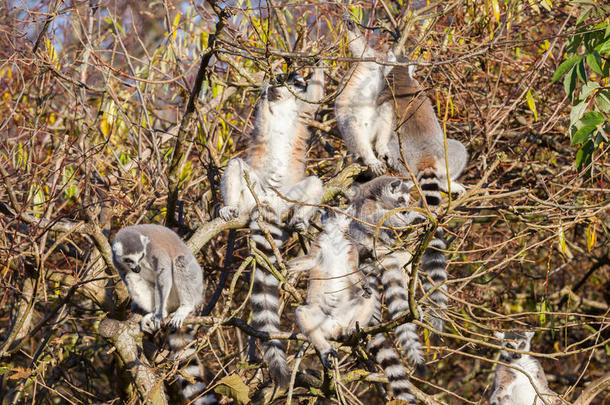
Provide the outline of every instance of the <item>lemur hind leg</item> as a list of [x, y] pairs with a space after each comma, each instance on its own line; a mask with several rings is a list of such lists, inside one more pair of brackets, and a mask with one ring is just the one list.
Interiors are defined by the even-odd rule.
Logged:
[[[286, 193], [286, 197], [291, 200], [295, 200], [307, 204], [319, 204], [323, 193], [323, 186], [321, 180], [315, 176], [310, 176], [289, 188]], [[317, 207], [309, 205], [294, 205], [292, 208], [292, 214], [288, 223], [289, 227], [296, 229], [298, 231], [303, 231], [308, 228], [310, 219], [316, 211]]]
[[228, 221], [235, 219], [240, 215], [245, 213], [249, 213], [255, 205], [255, 201], [247, 185], [244, 175], [247, 171], [251, 184], [257, 182], [258, 178], [254, 172], [246, 162], [239, 158], [234, 158], [228, 164], [222, 178], [220, 188], [224, 201], [224, 205], [219, 211], [219, 215], [223, 220]]
[[304, 305], [297, 308], [295, 314], [298, 327], [305, 333], [320, 355], [322, 362], [325, 367], [330, 368], [330, 356], [337, 357], [337, 354], [328, 341], [327, 338], [337, 338], [341, 333], [341, 325], [334, 319], [324, 314], [320, 307], [316, 305]]

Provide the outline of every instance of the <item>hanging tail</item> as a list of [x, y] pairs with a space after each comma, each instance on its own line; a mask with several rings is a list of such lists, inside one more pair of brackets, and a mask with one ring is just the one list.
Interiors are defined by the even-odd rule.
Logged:
[[446, 294], [447, 288], [445, 283], [447, 279], [447, 260], [444, 252], [447, 247], [442, 235], [442, 229], [437, 229], [434, 237], [422, 255], [421, 266], [427, 277], [423, 281], [423, 288], [426, 293], [434, 289], [434, 291], [429, 295], [432, 305], [430, 322], [433, 328], [442, 333], [444, 327], [444, 323], [442, 311], [447, 307], [448, 298]]
[[[258, 330], [269, 333], [278, 332], [280, 327], [278, 279], [266, 270], [258, 266], [255, 272], [253, 288], [251, 297], [252, 313], [252, 327]], [[279, 386], [284, 387], [289, 384], [291, 372], [287, 363], [284, 344], [279, 340], [270, 340], [262, 343], [264, 361], [268, 366], [272, 380]], [[277, 261], [271, 247], [257, 221], [251, 221], [250, 228], [252, 232], [252, 239], [256, 245], [269, 259], [272, 264], [276, 265]], [[277, 248], [281, 247], [287, 236], [282, 229], [272, 224], [264, 223], [264, 227], [270, 234]]]
[[[370, 341], [367, 347], [369, 351], [375, 359], [375, 362], [383, 368], [385, 374], [388, 379], [390, 387], [395, 397], [409, 404], [415, 404], [415, 399], [410, 391], [410, 385], [408, 375], [401, 362], [395, 350], [389, 343], [383, 333], [377, 333]], [[375, 301], [375, 307], [371, 322], [373, 326], [381, 323], [381, 301], [379, 295], [379, 279], [374, 268], [371, 273], [367, 275], [367, 282]]]
[[[447, 306], [448, 300], [446, 294], [447, 288], [445, 284], [447, 277], [447, 260], [445, 252], [446, 248], [446, 244], [443, 238], [441, 229], [437, 229], [434, 239], [430, 243], [422, 256], [421, 263], [421, 268], [427, 274], [422, 283], [425, 292], [435, 289], [429, 296], [433, 308], [431, 314], [430, 323], [437, 330], [443, 332], [444, 322], [442, 318], [442, 312]], [[434, 168], [427, 168], [418, 174], [418, 180], [427, 203], [429, 207], [432, 211], [436, 211], [441, 202], [441, 198], [440, 181]]]
[[168, 340], [172, 355], [173, 360], [180, 362], [180, 368], [182, 372], [189, 375], [194, 382], [190, 382], [178, 373], [178, 381], [183, 398], [190, 404], [195, 405], [209, 405], [218, 404], [217, 400], [213, 394], [201, 395], [208, 388], [204, 380], [204, 370], [195, 353], [195, 349], [191, 347], [185, 349], [186, 346], [194, 340], [194, 331], [188, 332], [179, 332], [168, 334]]
[[[404, 255], [397, 253], [393, 253], [384, 258], [382, 263], [384, 268], [381, 279], [385, 293], [385, 298], [388, 311], [392, 319], [396, 318], [406, 311], [409, 311], [409, 305], [406, 281], [402, 267], [405, 262]], [[409, 363], [415, 368], [418, 374], [425, 374], [425, 360], [417, 332], [417, 326], [410, 322], [398, 325], [393, 331], [401, 347], [406, 353]]]

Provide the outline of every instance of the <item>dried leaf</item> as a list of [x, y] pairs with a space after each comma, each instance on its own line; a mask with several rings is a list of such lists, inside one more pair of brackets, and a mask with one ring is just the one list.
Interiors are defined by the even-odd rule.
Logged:
[[214, 388], [215, 392], [227, 397], [231, 398], [239, 404], [246, 404], [250, 402], [250, 399], [248, 395], [248, 387], [237, 374], [232, 374], [221, 379], [218, 383]]

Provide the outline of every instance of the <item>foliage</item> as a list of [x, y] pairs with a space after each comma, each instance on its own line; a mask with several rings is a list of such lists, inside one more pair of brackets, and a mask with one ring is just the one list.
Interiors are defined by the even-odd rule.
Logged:
[[572, 104], [570, 116], [570, 134], [572, 141], [572, 145], [580, 145], [577, 153], [575, 162], [579, 170], [593, 170], [593, 158], [594, 152], [602, 148], [604, 142], [608, 143], [608, 137], [610, 133], [610, 90], [608, 83], [610, 68], [610, 6], [599, 4], [595, 1], [583, 1], [581, 11], [576, 23], [576, 32], [569, 37], [566, 48], [566, 60], [559, 65], [551, 81], [556, 82], [563, 77], [565, 91]]
[[[180, 375], [175, 364], [165, 359], [165, 333], [150, 338], [134, 331], [128, 295], [113, 268], [108, 240], [126, 224], [175, 222], [175, 229], [193, 246], [208, 282], [206, 316], [192, 321], [202, 325], [193, 344], [207, 373], [207, 386], [227, 403], [244, 403], [266, 397], [268, 403], [314, 403], [319, 400], [376, 404], [387, 400], [380, 369], [369, 362], [364, 342], [334, 342], [340, 355], [337, 369], [323, 373], [318, 356], [297, 334], [293, 310], [306, 293], [306, 277], [288, 278], [282, 294], [282, 340], [286, 343], [290, 367], [299, 370], [290, 393], [269, 391], [267, 370], [259, 363], [248, 364], [249, 316], [250, 273], [255, 268], [243, 223], [225, 224], [214, 218], [221, 201], [218, 181], [229, 159], [247, 154], [259, 87], [274, 71], [292, 69], [307, 75], [319, 61], [326, 66], [326, 96], [315, 117], [309, 118], [312, 140], [308, 146], [307, 171], [324, 181], [331, 206], [346, 207], [345, 189], [356, 171], [337, 130], [333, 102], [357, 59], [348, 53], [341, 17], [348, 11], [362, 22], [372, 43], [383, 49], [404, 40], [404, 56], [418, 60], [417, 77], [425, 85], [446, 135], [466, 144], [471, 159], [460, 180], [469, 192], [445, 201], [437, 219], [450, 242], [447, 331], [438, 341], [432, 337], [427, 323], [418, 321], [430, 373], [423, 379], [411, 379], [425, 403], [470, 404], [487, 403], [498, 356], [493, 331], [526, 328], [537, 332], [533, 345], [554, 389], [572, 403], [607, 374], [610, 349], [610, 219], [608, 137], [610, 46], [608, 11], [601, 1], [500, 0], [405, 1], [397, 0], [326, 2], [269, 0], [185, 1], [26, 2], [9, 0], [0, 5], [0, 230], [0, 320], [0, 389], [3, 404], [38, 403], [138, 403], [145, 400], [139, 379], [146, 371], [160, 392]], [[280, 252], [285, 261], [305, 252], [318, 232], [313, 226], [307, 233], [292, 235]], [[116, 329], [125, 332], [133, 351], [127, 361], [125, 346], [106, 336]], [[427, 223], [403, 243], [405, 250], [416, 251]], [[608, 403], [608, 392], [601, 392], [591, 403]], [[425, 309], [428, 300], [418, 291], [417, 302]], [[200, 72], [201, 92], [191, 94]], [[574, 165], [575, 144], [580, 148]]]

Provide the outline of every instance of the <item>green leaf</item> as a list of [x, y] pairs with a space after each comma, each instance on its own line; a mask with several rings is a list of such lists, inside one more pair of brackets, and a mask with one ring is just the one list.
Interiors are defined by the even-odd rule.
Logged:
[[579, 64], [576, 65], [576, 69], [579, 79], [584, 83], [588, 82], [587, 81], [587, 75], [585, 65], [585, 63], [583, 59]]
[[592, 162], [592, 158], [594, 147], [593, 142], [590, 140], [583, 144], [580, 148], [577, 153], [575, 161], [576, 166], [580, 171], [584, 167], [588, 166]]
[[577, 63], [582, 59], [582, 55], [576, 55], [569, 58], [560, 64], [557, 69], [552, 79], [552, 83], [556, 82], [558, 80], [571, 69]]
[[595, 97], [595, 101], [597, 105], [603, 112], [610, 113], [610, 91], [608, 90], [603, 90], [599, 92], [598, 92]]
[[600, 49], [595, 49], [601, 54], [606, 54], [610, 53], [610, 41], [606, 41], [598, 48]]
[[589, 81], [582, 88], [578, 99], [584, 101], [587, 97], [597, 89], [599, 88], [599, 84], [597, 82]]
[[580, 15], [577, 20], [576, 25], [580, 24], [588, 15], [591, 11], [593, 8], [593, 6], [589, 6], [587, 7], [583, 7], [583, 8]]
[[248, 387], [237, 374], [232, 374], [221, 379], [214, 388], [214, 391], [222, 395], [233, 399], [236, 403], [241, 404], [246, 404], [250, 402], [250, 399], [248, 395]]
[[572, 137], [571, 145], [579, 144], [584, 142], [588, 140], [590, 135], [592, 131], [596, 129], [597, 125], [585, 125], [576, 131]]
[[605, 122], [604, 117], [600, 112], [594, 111], [590, 111], [585, 114], [581, 121], [583, 125], [589, 125], [596, 126], [601, 124]]
[[564, 78], [564, 89], [566, 93], [566, 94], [572, 101], [572, 94], [574, 91], [576, 86], [577, 80], [577, 76], [576, 69], [572, 69]]
[[586, 61], [589, 67], [595, 72], [603, 76], [602, 63], [603, 63], [600, 54], [596, 51], [593, 52], [586, 55]]
[[583, 115], [587, 107], [587, 103], [583, 101], [580, 102], [580, 103], [573, 106], [570, 112], [570, 124], [571, 126], [575, 125], [579, 122]]

